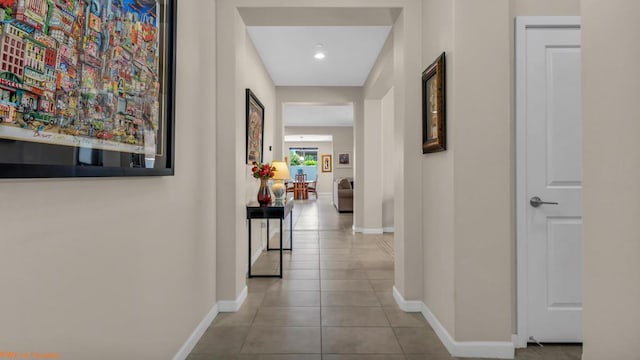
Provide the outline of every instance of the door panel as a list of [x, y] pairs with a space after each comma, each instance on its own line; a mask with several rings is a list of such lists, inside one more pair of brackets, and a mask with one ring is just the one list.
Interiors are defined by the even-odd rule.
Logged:
[[580, 50], [580, 30], [569, 28], [534, 28], [528, 30], [526, 38], [526, 72], [526, 187], [527, 199], [537, 196], [544, 201], [558, 203], [526, 207], [527, 231], [528, 267], [527, 271], [528, 289], [527, 301], [528, 335], [541, 342], [582, 342], [582, 222], [581, 201], [582, 173], [581, 164], [582, 142]]
[[580, 86], [580, 67], [575, 65], [580, 63], [580, 48], [547, 47], [546, 51], [547, 87], [547, 102], [549, 110], [547, 116], [548, 139], [546, 152], [547, 158], [547, 184], [551, 187], [581, 186], [581, 159], [582, 155], [581, 138], [582, 133], [581, 112], [581, 106], [566, 106], [580, 104], [580, 91], [575, 89], [576, 85]]
[[547, 222], [547, 274], [554, 274], [548, 278], [547, 307], [551, 310], [559, 310], [566, 309], [579, 310], [582, 302], [582, 261], [581, 257], [582, 249], [582, 220], [578, 218], [558, 218], [548, 217]]

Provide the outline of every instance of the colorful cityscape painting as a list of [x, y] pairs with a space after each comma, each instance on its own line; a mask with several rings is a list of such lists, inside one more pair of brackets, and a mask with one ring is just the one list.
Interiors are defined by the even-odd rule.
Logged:
[[164, 63], [161, 52], [166, 51], [160, 26], [165, 20], [164, 8], [158, 0], [0, 0], [1, 31], [0, 36], [0, 138], [57, 145], [81, 147], [131, 153], [152, 157], [160, 151], [158, 143], [162, 141], [163, 102]]

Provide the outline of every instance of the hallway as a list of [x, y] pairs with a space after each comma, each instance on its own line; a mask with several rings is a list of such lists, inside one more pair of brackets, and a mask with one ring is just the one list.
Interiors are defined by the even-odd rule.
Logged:
[[[189, 356], [190, 360], [220, 359], [265, 360], [347, 360], [383, 359], [432, 360], [453, 359], [420, 313], [405, 313], [398, 308], [392, 296], [393, 276], [393, 238], [392, 234], [376, 235], [353, 234], [351, 230], [352, 214], [338, 214], [332, 204], [330, 196], [320, 196], [318, 200], [296, 201], [294, 212], [294, 251], [284, 255], [284, 279], [248, 279], [248, 298], [237, 313], [220, 313]], [[572, 346], [533, 348], [518, 352], [517, 359], [528, 360], [557, 359], [580, 360], [581, 347]], [[269, 254], [263, 253], [252, 268], [255, 273], [278, 273], [278, 251]]]

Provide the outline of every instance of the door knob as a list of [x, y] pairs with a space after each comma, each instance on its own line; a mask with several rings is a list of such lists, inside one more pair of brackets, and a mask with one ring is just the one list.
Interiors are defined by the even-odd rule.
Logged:
[[539, 197], [535, 196], [530, 199], [530, 205], [535, 208], [536, 208], [542, 205], [557, 205], [560, 203], [556, 202], [548, 202], [542, 201]]

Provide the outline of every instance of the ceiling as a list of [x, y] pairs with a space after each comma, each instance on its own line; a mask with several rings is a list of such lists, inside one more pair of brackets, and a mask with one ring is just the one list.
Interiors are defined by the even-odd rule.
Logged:
[[319, 105], [297, 104], [285, 104], [283, 113], [284, 123], [285, 127], [314, 126], [353, 126], [353, 105]]
[[285, 135], [285, 142], [333, 142], [333, 135], [320, 135], [304, 134], [302, 135]]
[[[260, 56], [276, 86], [363, 86], [391, 30], [391, 26], [248, 26], [247, 30]], [[326, 57], [322, 60], [316, 60], [314, 56], [316, 44], [322, 44]]]

